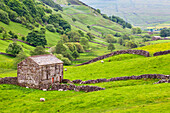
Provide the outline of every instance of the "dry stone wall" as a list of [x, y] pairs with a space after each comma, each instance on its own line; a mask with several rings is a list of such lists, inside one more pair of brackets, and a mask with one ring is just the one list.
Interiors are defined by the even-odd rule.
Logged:
[[90, 92], [102, 90], [105, 90], [105, 88], [103, 88], [96, 86], [88, 86], [90, 85], [84, 86], [78, 86], [71, 84], [70, 85], [64, 84], [59, 84], [55, 83], [53, 84], [48, 84], [40, 85], [42, 86], [38, 89], [44, 90], [42, 89], [55, 90], [61, 90], [62, 89], [64, 91], [70, 90], [79, 91]]
[[150, 57], [150, 56], [149, 52], [142, 50], [120, 50], [122, 51], [117, 51], [101, 56], [96, 58], [84, 63], [77, 65], [78, 66], [89, 64], [103, 59], [116, 55], [123, 54], [135, 54], [144, 56], [149, 57]]
[[9, 84], [18, 85], [17, 77], [7, 77], [3, 78], [0, 78], [0, 84]]
[[161, 55], [170, 54], [170, 50], [166, 50], [168, 51], [162, 51], [154, 53], [153, 56], [157, 56]]
[[91, 84], [105, 82], [115, 81], [126, 80], [139, 79], [148, 78], [152, 79], [150, 78], [157, 79], [170, 79], [170, 75], [155, 74], [143, 74], [145, 75], [134, 76], [130, 76], [120, 77], [116, 77], [108, 79], [103, 79], [89, 80], [85, 81], [79, 80], [74, 80], [71, 82], [78, 84]]

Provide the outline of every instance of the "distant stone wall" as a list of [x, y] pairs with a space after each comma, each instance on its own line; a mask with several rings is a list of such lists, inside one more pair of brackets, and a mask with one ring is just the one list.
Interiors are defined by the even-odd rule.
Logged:
[[160, 80], [154, 84], [166, 83], [170, 83], [170, 78], [169, 80], [163, 79], [161, 80]]
[[16, 56], [14, 55], [1, 52], [0, 53], [0, 54], [9, 56], [14, 57]]
[[59, 84], [56, 83], [52, 84], [47, 84], [41, 85], [41, 87], [39, 89], [43, 90], [41, 89], [55, 90], [61, 90], [62, 88], [63, 91], [70, 90], [79, 91], [90, 92], [102, 90], [105, 90], [105, 88], [103, 88], [96, 86], [88, 86], [90, 85], [84, 86], [78, 86], [71, 84], [70, 85], [64, 84]]
[[162, 51], [154, 53], [153, 56], [157, 56], [161, 55], [170, 54], [170, 50], [166, 50], [168, 51]]
[[143, 74], [145, 75], [134, 76], [130, 76], [120, 77], [116, 77], [108, 79], [103, 79], [89, 80], [85, 81], [79, 80], [74, 80], [71, 82], [78, 84], [91, 84], [105, 82], [115, 81], [126, 80], [139, 79], [148, 78], [153, 79], [151, 78], [156, 79], [170, 79], [170, 75], [155, 74]]
[[18, 77], [6, 77], [4, 78], [0, 78], [0, 84], [9, 84], [18, 85], [17, 78]]
[[149, 52], [142, 50], [120, 50], [122, 51], [117, 51], [101, 56], [96, 58], [84, 63], [77, 65], [78, 66], [89, 64], [103, 59], [116, 55], [123, 54], [134, 54], [141, 55], [146, 57], [150, 57], [150, 56]]

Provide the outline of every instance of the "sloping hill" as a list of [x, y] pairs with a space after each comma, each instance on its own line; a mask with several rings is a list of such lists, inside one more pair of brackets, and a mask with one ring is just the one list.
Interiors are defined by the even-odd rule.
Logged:
[[[143, 80], [135, 80], [119, 81], [102, 83], [94, 84], [93, 85], [102, 87], [107, 89], [106, 90], [88, 93], [83, 92], [67, 91], [59, 92], [61, 91], [49, 91], [45, 92], [40, 90], [28, 89], [21, 87], [13, 85], [0, 85], [0, 98], [1, 102], [0, 111], [5, 112], [22, 112], [30, 111], [43, 112], [50, 112], [75, 113], [84, 113], [95, 112], [93, 113], [103, 112], [107, 113], [113, 112], [117, 113], [130, 112], [141, 112], [146, 113], [150, 112], [152, 113], [169, 111], [169, 104], [170, 84], [152, 84], [158, 81], [157, 79], [147, 79]], [[90, 79], [107, 78], [122, 76], [127, 76], [143, 74], [150, 73], [154, 73], [169, 74], [170, 55], [162, 55], [164, 56], [146, 58], [141, 56], [135, 55], [118, 55], [106, 59], [104, 63], [98, 62], [89, 65], [78, 67], [66, 67], [67, 71], [64, 73], [64, 77], [72, 80], [79, 79], [86, 80]], [[0, 73], [0, 77], [4, 77], [6, 75], [16, 76], [16, 72], [10, 72]], [[46, 101], [42, 103], [38, 100], [45, 97]], [[108, 62], [109, 59], [112, 62]]]
[[[94, 1], [88, 0], [80, 0], [87, 4], [95, 8], [101, 9], [102, 12], [107, 14], [110, 15], [115, 15], [119, 16], [123, 18], [134, 25], [138, 26], [142, 26], [150, 24], [169, 23], [170, 18], [169, 13], [170, 11], [169, 6], [170, 8], [170, 4], [169, 0], [149, 0], [145, 1], [141, 0], [92, 0]], [[152, 26], [151, 24], [150, 26]]]

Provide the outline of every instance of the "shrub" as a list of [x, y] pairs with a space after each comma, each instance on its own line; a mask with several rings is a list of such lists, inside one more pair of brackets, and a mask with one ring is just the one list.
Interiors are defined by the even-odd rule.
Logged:
[[10, 20], [15, 22], [17, 17], [18, 17], [18, 14], [15, 12], [11, 10], [8, 12], [9, 18]]
[[85, 51], [86, 50], [89, 48], [89, 40], [86, 38], [84, 37], [80, 39], [80, 43], [83, 47]]
[[115, 48], [113, 44], [111, 42], [108, 47], [108, 51], [109, 50], [113, 51]]
[[64, 65], [71, 65], [71, 61], [67, 58], [64, 57], [61, 59], [64, 63]]
[[46, 29], [50, 31], [51, 32], [55, 32], [56, 31], [54, 25], [50, 24], [49, 23], [46, 27]]
[[39, 27], [39, 24], [37, 23], [33, 24], [36, 26], [34, 27]]
[[78, 52], [76, 51], [75, 50], [72, 54], [72, 56], [76, 59], [80, 56]]
[[85, 52], [81, 44], [79, 43], [74, 43], [74, 44], [76, 47], [78, 52], [80, 53], [84, 53]]
[[67, 43], [64, 45], [67, 45], [69, 49], [69, 50], [73, 52], [73, 51], [77, 50], [76, 46], [72, 43]]
[[4, 30], [4, 28], [2, 27], [0, 27], [0, 32], [1, 34]]
[[0, 9], [0, 21], [2, 21], [4, 23], [9, 25], [10, 21], [9, 16], [8, 18], [8, 13], [7, 13], [4, 11]]
[[26, 27], [30, 30], [34, 29], [35, 28], [32, 24], [28, 23], [27, 25], [26, 23]]
[[63, 55], [61, 54], [55, 54], [55, 55], [58, 59], [62, 59], [63, 57]]
[[43, 34], [45, 34], [46, 30], [45, 28], [42, 28], [40, 29]]
[[7, 49], [6, 48], [6, 53], [7, 53], [11, 54], [15, 56], [21, 52], [22, 51], [22, 47], [15, 42], [10, 44], [9, 45]]
[[46, 12], [51, 14], [52, 12], [52, 10], [47, 8], [45, 11], [46, 11]]
[[30, 54], [33, 55], [38, 55], [49, 54], [49, 53], [45, 51], [45, 50], [42, 46], [38, 46], [32, 51], [30, 51]]
[[27, 38], [26, 42], [27, 40], [27, 42], [36, 46], [43, 46], [43, 48], [46, 44], [47, 46], [47, 41], [44, 34], [40, 31], [37, 31], [35, 30], [33, 31], [29, 33], [28, 32]]
[[25, 37], [23, 35], [22, 40], [25, 41]]

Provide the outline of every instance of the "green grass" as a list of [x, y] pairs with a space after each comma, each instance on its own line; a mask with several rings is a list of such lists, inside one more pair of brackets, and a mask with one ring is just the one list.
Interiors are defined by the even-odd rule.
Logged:
[[[5, 23], [0, 22], [0, 26], [4, 27], [7, 32], [11, 31], [18, 35], [20, 40], [22, 36], [26, 36], [25, 37], [27, 36], [29, 32], [30, 32], [32, 31], [26, 28], [26, 27], [21, 24], [13, 22], [9, 22], [11, 23], [9, 25], [3, 24]], [[45, 45], [50, 47], [56, 45], [58, 41], [60, 38], [59, 39], [60, 35], [61, 34], [55, 33], [50, 32], [47, 30], [45, 35], [47, 40], [47, 45]], [[38, 29], [40, 28], [36, 28], [34, 29]], [[0, 38], [2, 38], [1, 36]]]
[[160, 44], [155, 44], [142, 47], [136, 48], [139, 50], [145, 50], [151, 53], [152, 54], [156, 52], [163, 51], [170, 50], [170, 43], [158, 43]]
[[[169, 112], [170, 103], [169, 99], [170, 91], [170, 84], [152, 84], [158, 81], [157, 79], [143, 79], [139, 80], [130, 80], [110, 82], [103, 83], [91, 84], [97, 86], [102, 87], [107, 89], [100, 91], [87, 93], [83, 92], [67, 91], [62, 92], [56, 91], [50, 91], [44, 92], [40, 90], [28, 89], [13, 85], [0, 85], [0, 112], [12, 112], [16, 113], [21, 112], [44, 112], [44, 113], [48, 112], [52, 113], [58, 112], [58, 110], [62, 113], [105, 113], [127, 113], [125, 112], [134, 113], [138, 112], [147, 113], [157, 113], [166, 111]], [[107, 78], [122, 76], [127, 76], [145, 74], [153, 74], [157, 73], [164, 74], [169, 74], [170, 65], [170, 54], [156, 57], [147, 57], [136, 55], [125, 54], [123, 55], [118, 55], [105, 59], [103, 65], [100, 61], [98, 62], [83, 66], [75, 67], [66, 66], [67, 70], [64, 74], [64, 78], [73, 80], [78, 79], [86, 80], [90, 79]], [[0, 73], [0, 77], [11, 76], [16, 76], [16, 71], [14, 70], [6, 69], [6, 71]], [[44, 102], [40, 102], [39, 99], [44, 98], [47, 100]], [[112, 62], [108, 62], [109, 59]]]
[[[30, 52], [32, 49], [33, 51], [35, 47], [31, 46], [21, 42], [17, 41], [16, 40], [17, 44], [18, 44], [22, 46], [23, 50], [26, 54], [26, 55], [30, 56]], [[0, 40], [0, 46], [1, 44], [0, 52], [2, 52], [6, 53], [6, 50], [11, 42], [12, 43], [14, 42], [11, 40]]]
[[[136, 80], [132, 81], [124, 81], [112, 82], [108, 83], [109, 87], [106, 90], [88, 93], [81, 92], [67, 91], [66, 92], [52, 91], [45, 92], [38, 90], [22, 88], [17, 86], [11, 85], [0, 85], [0, 112], [12, 112], [16, 113], [21, 112], [41, 112], [48, 113], [46, 112], [54, 113], [58, 111], [58, 110], [62, 113], [99, 113], [104, 112], [108, 113], [133, 112], [157, 113], [160, 112], [169, 111], [169, 104], [170, 84], [163, 84], [155, 85], [153, 84], [154, 80], [149, 82], [147, 81]], [[44, 102], [39, 102], [39, 98], [44, 98], [47, 100]], [[106, 87], [105, 83], [101, 83], [100, 86], [104, 86]], [[120, 85], [122, 84], [127, 85], [127, 86]]]
[[[68, 71], [64, 73], [65, 77], [65, 78], [73, 80], [76, 78], [77, 79], [87, 80], [92, 79], [105, 78], [109, 78], [116, 77], [137, 75], [146, 74], [170, 74], [169, 69], [170, 71], [170, 65], [169, 67], [170, 61], [170, 54], [156, 57], [146, 57], [148, 58], [142, 57], [134, 57], [128, 56], [125, 54], [126, 55], [113, 56], [113, 59], [115, 59], [111, 62], [107, 62], [111, 57], [107, 59], [104, 59], [105, 63], [102, 64], [100, 61], [90, 64], [82, 66], [74, 67], [68, 67]], [[127, 56], [128, 57], [133, 58], [128, 60]], [[116, 59], [117, 61], [114, 60]]]

